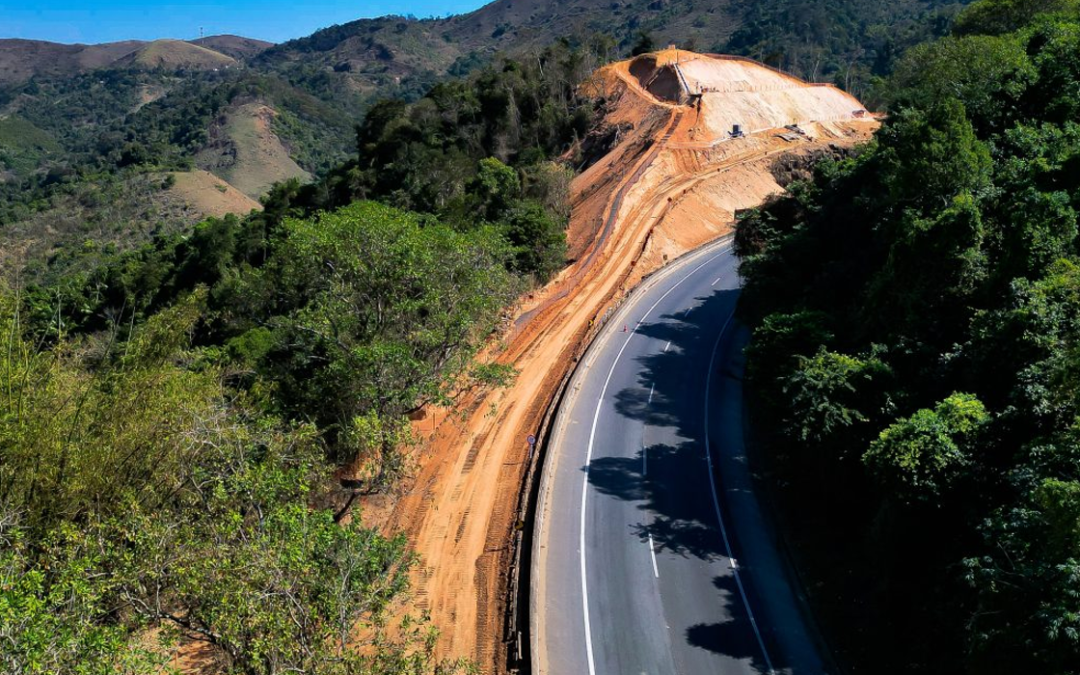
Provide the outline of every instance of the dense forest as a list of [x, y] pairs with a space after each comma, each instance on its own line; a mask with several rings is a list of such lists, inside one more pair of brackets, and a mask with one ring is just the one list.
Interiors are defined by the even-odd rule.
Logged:
[[740, 311], [756, 328], [748, 353], [748, 377], [768, 461], [809, 578], [809, 588], [839, 652], [855, 672], [1080, 673], [1080, 575], [1080, 259], [1077, 212], [1080, 201], [1080, 6], [1073, 0], [981, 0], [960, 16], [950, 35], [911, 50], [901, 59], [889, 83], [890, 117], [875, 141], [851, 157], [819, 165], [812, 180], [793, 186], [790, 194], [741, 217], [736, 242], [746, 283]]
[[230, 674], [451, 673], [468, 664], [433, 662], [433, 630], [420, 615], [388, 625], [387, 607], [406, 598], [408, 571], [415, 563], [402, 538], [380, 535], [349, 509], [357, 494], [394, 491], [409, 466], [413, 441], [409, 415], [429, 403], [451, 404], [463, 391], [504, 383], [514, 372], [475, 357], [519, 293], [565, 265], [566, 203], [571, 160], [599, 102], [578, 97], [577, 85], [588, 72], [578, 51], [557, 45], [529, 64], [504, 59], [459, 81], [439, 86], [417, 102], [388, 101], [378, 104], [358, 128], [356, 157], [307, 186], [293, 180], [273, 188], [259, 213], [203, 221], [190, 233], [166, 233], [131, 251], [85, 250], [86, 260], [31, 281], [15, 276], [0, 286], [0, 672], [146, 673], [169, 661], [178, 644], [203, 643]]

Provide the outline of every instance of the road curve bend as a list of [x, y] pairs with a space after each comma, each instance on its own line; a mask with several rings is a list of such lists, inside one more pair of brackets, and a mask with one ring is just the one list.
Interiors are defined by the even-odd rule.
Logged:
[[761, 674], [819, 675], [827, 670], [771, 527], [756, 494], [743, 443], [742, 352], [748, 332], [733, 319], [740, 283], [729, 241], [719, 241], [681, 259], [646, 281], [629, 299], [594, 342], [571, 379], [550, 438], [539, 494], [531, 576], [532, 667], [536, 675]]

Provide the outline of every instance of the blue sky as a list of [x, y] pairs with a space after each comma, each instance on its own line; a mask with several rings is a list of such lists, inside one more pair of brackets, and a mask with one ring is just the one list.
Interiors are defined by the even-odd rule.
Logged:
[[204, 0], [192, 3], [158, 2], [151, 0], [0, 0], [0, 38], [24, 38], [69, 43], [99, 43], [126, 39], [197, 38], [202, 26], [206, 35], [230, 33], [277, 42], [307, 35], [320, 28], [361, 18], [395, 14], [412, 14], [418, 17], [439, 16], [470, 11], [486, 4], [485, 0], [421, 0], [375, 1], [235, 0]]

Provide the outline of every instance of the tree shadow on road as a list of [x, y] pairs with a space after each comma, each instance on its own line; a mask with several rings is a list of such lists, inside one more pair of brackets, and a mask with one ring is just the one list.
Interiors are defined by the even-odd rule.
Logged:
[[[733, 310], [738, 291], [721, 289], [696, 299], [690, 312], [664, 315], [636, 327], [636, 334], [654, 340], [657, 350], [639, 358], [640, 372], [637, 385], [614, 393], [615, 409], [621, 418], [637, 421], [662, 434], [664, 439], [645, 444], [635, 457], [597, 457], [590, 462], [589, 482], [603, 494], [638, 504], [643, 521], [632, 528], [634, 535], [646, 541], [651, 533], [657, 548], [682, 556], [714, 561], [725, 556], [709, 485], [703, 434], [704, 390], [708, 360], [719, 332]], [[674, 478], [688, 482], [673, 490], [669, 482]], [[647, 473], [641, 454], [647, 453]]]
[[[763, 658], [761, 650], [755, 639], [747, 640], [747, 626], [745, 620], [740, 619], [711, 623], [700, 623], [689, 627], [686, 631], [687, 642], [696, 647], [742, 661], [747, 661], [756, 672], [769, 673], [768, 665]], [[713, 584], [720, 592], [718, 601], [730, 605], [738, 604], [739, 591], [733, 574], [713, 577]]]
[[[710, 361], [716, 340], [735, 307], [738, 290], [718, 289], [696, 299], [690, 311], [660, 316], [635, 328], [636, 335], [651, 339], [657, 347], [637, 359], [640, 371], [636, 385], [614, 392], [615, 409], [622, 422], [632, 421], [644, 425], [643, 449], [632, 458], [595, 456], [588, 469], [588, 480], [601, 494], [634, 503], [641, 512], [641, 522], [631, 525], [629, 534], [645, 542], [652, 536], [654, 550], [713, 565], [723, 564], [728, 555], [717, 519], [705, 446], [705, 390]], [[755, 672], [768, 672], [739, 595], [733, 574], [713, 577], [713, 584], [717, 589], [717, 616], [731, 616], [729, 621], [695, 624], [685, 629], [687, 644], [745, 663]], [[711, 377], [714, 396], [721, 378], [739, 376], [728, 367], [718, 362]], [[723, 510], [726, 499], [722, 490], [718, 496]], [[731, 533], [734, 550], [738, 550], [735, 534]], [[647, 472], [642, 457], [647, 453]]]

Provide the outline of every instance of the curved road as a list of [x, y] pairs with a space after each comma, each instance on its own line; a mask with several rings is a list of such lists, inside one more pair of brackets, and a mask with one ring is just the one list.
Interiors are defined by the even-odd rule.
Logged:
[[720, 241], [682, 259], [648, 280], [610, 321], [572, 377], [552, 433], [540, 491], [533, 558], [531, 608], [533, 672], [552, 675], [727, 674], [762, 673], [820, 674], [826, 670], [754, 488], [744, 449], [741, 379], [746, 331], [732, 319], [740, 284], [729, 244]]

